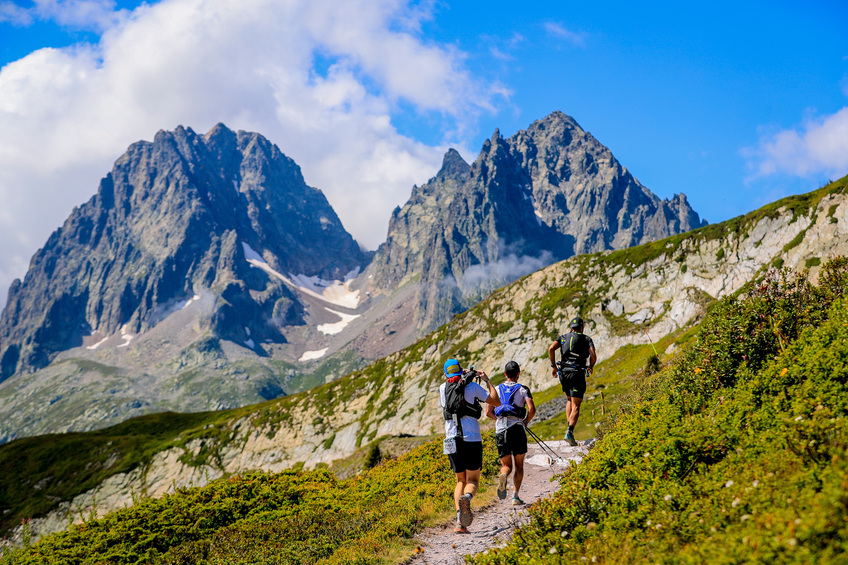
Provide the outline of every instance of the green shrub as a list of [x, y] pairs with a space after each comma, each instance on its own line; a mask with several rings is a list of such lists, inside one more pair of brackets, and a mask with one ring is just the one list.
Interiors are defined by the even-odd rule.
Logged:
[[700, 332], [677, 362], [644, 384], [639, 401], [632, 404], [584, 462], [562, 475], [560, 492], [531, 509], [532, 522], [517, 531], [509, 545], [472, 558], [473, 563], [743, 563], [845, 563], [848, 559], [848, 393], [848, 269], [843, 258], [824, 265], [818, 287], [811, 286], [803, 274], [775, 272], [737, 298], [723, 299], [704, 320]]
[[[397, 459], [380, 461], [373, 469], [342, 482], [326, 469], [308, 471], [290, 470], [275, 474], [257, 473], [215, 481], [202, 488], [179, 489], [175, 494], [148, 500], [50, 536], [0, 558], [2, 564], [123, 564], [136, 563], [189, 564], [202, 563], [371, 564], [386, 563], [387, 550], [407, 542], [420, 526], [424, 515], [435, 510], [452, 512], [455, 477], [441, 451], [442, 443], [439, 439], [426, 444]], [[492, 477], [499, 469], [492, 433], [484, 438], [484, 476]]]

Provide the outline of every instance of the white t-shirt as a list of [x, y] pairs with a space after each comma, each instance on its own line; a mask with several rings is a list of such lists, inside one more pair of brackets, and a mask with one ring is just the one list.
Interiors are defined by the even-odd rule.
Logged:
[[[501, 405], [507, 405], [511, 394], [515, 393], [512, 399], [512, 405], [519, 407], [524, 407], [528, 398], [532, 399], [532, 395], [528, 387], [522, 384], [507, 381], [498, 385], [496, 389], [500, 398]], [[496, 433], [500, 433], [512, 426], [521, 423], [524, 419], [513, 416], [497, 417], [495, 429]]]
[[[463, 433], [462, 439], [467, 442], [482, 442], [482, 438], [479, 425], [478, 420], [469, 416], [462, 416], [461, 422]], [[464, 389], [464, 398], [467, 403], [471, 404], [476, 400], [485, 401], [488, 397], [488, 391], [475, 382], [469, 382]], [[448, 438], [457, 436], [457, 431], [455, 423], [451, 420], [445, 420], [445, 433]], [[446, 404], [445, 391], [446, 383], [443, 383], [440, 387], [440, 404], [443, 409]]]

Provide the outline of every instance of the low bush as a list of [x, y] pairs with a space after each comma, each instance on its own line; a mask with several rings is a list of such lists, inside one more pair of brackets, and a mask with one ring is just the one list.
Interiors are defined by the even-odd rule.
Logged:
[[[387, 564], [392, 551], [408, 542], [429, 512], [452, 513], [455, 478], [441, 450], [441, 439], [426, 444], [397, 459], [388, 459], [355, 477], [340, 482], [329, 470], [290, 471], [274, 474], [259, 473], [215, 481], [202, 488], [180, 489], [175, 494], [149, 500], [47, 537], [33, 545], [10, 552], [0, 559], [4, 565], [45, 564], [248, 564]], [[485, 477], [498, 473], [493, 435], [489, 434], [484, 441]]]
[[774, 272], [740, 296], [723, 300], [706, 317], [699, 333], [676, 363], [643, 383], [640, 399], [626, 407], [611, 430], [583, 462], [562, 475], [560, 492], [531, 509], [532, 523], [518, 530], [509, 546], [488, 551], [470, 560], [477, 564], [554, 562], [559, 563], [844, 563], [848, 561], [848, 300], [848, 262], [841, 258], [824, 265], [817, 287], [808, 282], [806, 273]]

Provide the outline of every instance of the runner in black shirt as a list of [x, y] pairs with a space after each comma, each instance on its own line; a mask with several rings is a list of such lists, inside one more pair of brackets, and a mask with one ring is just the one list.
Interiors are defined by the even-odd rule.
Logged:
[[[586, 376], [591, 374], [596, 361], [596, 354], [594, 344], [591, 338], [583, 334], [584, 322], [578, 315], [570, 323], [571, 332], [560, 337], [551, 344], [548, 351], [552, 369], [552, 375], [559, 378], [563, 391], [567, 396], [566, 413], [568, 421], [568, 430], [563, 439], [573, 446], [577, 445], [573, 432], [579, 418], [580, 408], [586, 389]], [[562, 359], [559, 369], [555, 360], [555, 353], [557, 349], [561, 349]]]

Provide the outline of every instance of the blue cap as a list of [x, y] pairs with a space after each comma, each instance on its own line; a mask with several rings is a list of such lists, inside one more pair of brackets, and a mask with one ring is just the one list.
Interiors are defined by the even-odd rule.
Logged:
[[444, 371], [446, 376], [449, 377], [462, 374], [462, 369], [459, 363], [456, 359], [448, 359], [444, 365]]

